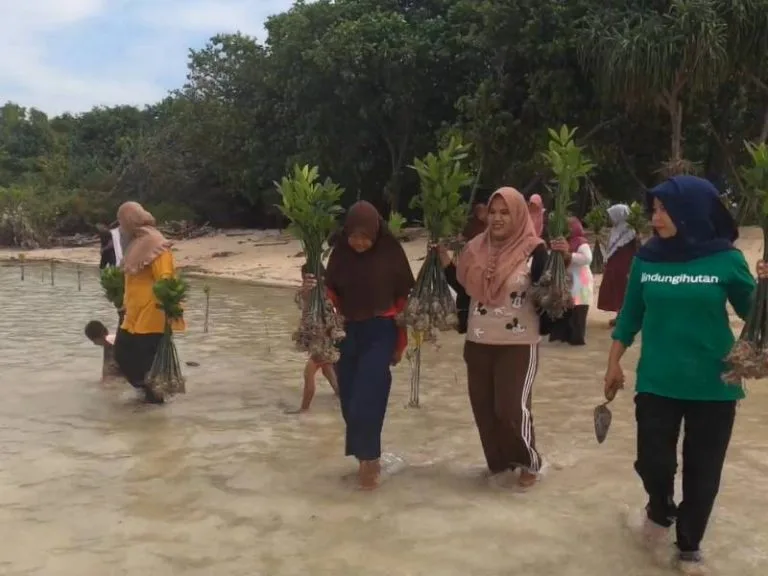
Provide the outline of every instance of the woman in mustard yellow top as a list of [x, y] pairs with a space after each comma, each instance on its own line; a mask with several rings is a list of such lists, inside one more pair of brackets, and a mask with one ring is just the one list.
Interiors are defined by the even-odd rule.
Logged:
[[[154, 295], [153, 286], [159, 279], [175, 276], [175, 265], [170, 242], [156, 229], [154, 217], [137, 202], [127, 202], [120, 206], [117, 214], [124, 257], [122, 264], [125, 276], [124, 311], [125, 315], [117, 335], [115, 346], [115, 358], [121, 370], [133, 387], [143, 391], [148, 402], [163, 403], [164, 399], [156, 394], [145, 385], [145, 378], [151, 367], [165, 326], [165, 317]], [[181, 319], [173, 325], [174, 332], [183, 331], [186, 327]]]

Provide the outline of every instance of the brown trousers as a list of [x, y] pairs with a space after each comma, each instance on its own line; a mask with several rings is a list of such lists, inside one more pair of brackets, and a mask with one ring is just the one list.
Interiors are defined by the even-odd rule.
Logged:
[[532, 387], [538, 368], [538, 345], [489, 345], [466, 341], [464, 349], [464, 357], [467, 368], [469, 397], [489, 470], [493, 473], [520, 467], [537, 473], [541, 466], [541, 458], [535, 447], [534, 425], [531, 410]]

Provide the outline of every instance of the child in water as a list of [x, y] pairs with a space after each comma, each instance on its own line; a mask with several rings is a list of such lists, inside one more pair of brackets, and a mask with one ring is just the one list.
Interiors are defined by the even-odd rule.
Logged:
[[[305, 364], [304, 373], [304, 383], [301, 406], [297, 409], [287, 410], [286, 414], [300, 414], [308, 411], [315, 394], [316, 388], [316, 375], [318, 371], [322, 371], [322, 373], [332, 388], [336, 397], [339, 395], [335, 366], [331, 363], [322, 363], [319, 358], [310, 357]], [[302, 277], [305, 281], [308, 274], [307, 265], [302, 265]]]
[[85, 326], [85, 336], [95, 345], [103, 348], [103, 362], [101, 383], [103, 383], [112, 378], [117, 378], [121, 376], [121, 372], [115, 360], [114, 353], [114, 348], [115, 336], [110, 334], [106, 326], [101, 322], [96, 320], [92, 320]]

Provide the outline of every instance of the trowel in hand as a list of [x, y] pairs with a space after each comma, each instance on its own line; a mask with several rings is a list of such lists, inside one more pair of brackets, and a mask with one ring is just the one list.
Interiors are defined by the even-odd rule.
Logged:
[[595, 433], [598, 443], [602, 444], [606, 438], [612, 421], [612, 413], [608, 406], [613, 400], [609, 400], [595, 407], [593, 412]]

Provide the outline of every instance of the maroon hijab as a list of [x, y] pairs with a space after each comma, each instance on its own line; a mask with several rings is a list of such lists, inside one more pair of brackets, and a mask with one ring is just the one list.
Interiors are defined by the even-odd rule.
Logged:
[[569, 236], [568, 238], [570, 246], [570, 250], [572, 253], [576, 252], [579, 248], [581, 246], [588, 243], [588, 239], [586, 238], [584, 229], [578, 218], [574, 217], [570, 217], [568, 220], [569, 230]]
[[484, 232], [487, 227], [487, 206], [482, 204], [477, 204], [473, 209], [469, 219], [462, 233], [465, 241], [469, 241], [480, 234]]
[[[387, 311], [399, 300], [408, 296], [415, 282], [411, 268], [401, 244], [391, 233], [375, 207], [366, 201], [359, 201], [350, 208], [346, 217], [344, 227], [335, 244], [328, 262], [326, 277], [326, 285], [337, 295], [341, 314], [348, 320], [357, 321], [373, 318]], [[371, 248], [360, 254], [350, 246], [348, 239], [351, 233], [360, 233], [372, 241]]]

